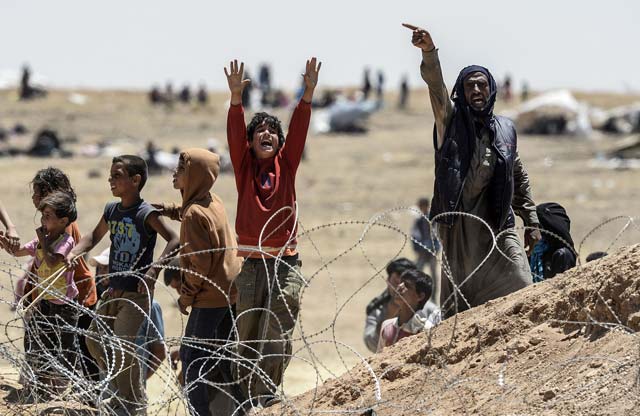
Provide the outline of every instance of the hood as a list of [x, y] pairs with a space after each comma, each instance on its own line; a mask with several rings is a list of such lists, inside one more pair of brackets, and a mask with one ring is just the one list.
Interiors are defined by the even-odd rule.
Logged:
[[184, 159], [186, 185], [182, 193], [183, 202], [182, 205], [183, 210], [189, 205], [195, 202], [210, 199], [210, 191], [219, 174], [220, 168], [220, 159], [218, 155], [205, 149], [193, 148], [181, 152], [180, 157]]
[[[574, 243], [570, 234], [570, 219], [565, 210], [560, 204], [553, 202], [539, 204], [536, 208], [538, 218], [543, 229], [555, 234], [564, 240], [574, 249]], [[548, 241], [550, 246], [555, 250], [559, 248], [566, 247], [566, 244], [550, 234], [542, 233], [544, 239]]]

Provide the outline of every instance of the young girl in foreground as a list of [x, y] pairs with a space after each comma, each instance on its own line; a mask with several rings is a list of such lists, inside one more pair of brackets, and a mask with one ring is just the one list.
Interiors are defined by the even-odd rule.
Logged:
[[[32, 281], [34, 288], [29, 295], [28, 303], [34, 303], [30, 307], [33, 311], [33, 318], [28, 322], [29, 344], [27, 351], [27, 361], [33, 368], [36, 380], [35, 386], [31, 392], [33, 396], [47, 396], [50, 392], [57, 391], [67, 386], [65, 380], [71, 379], [77, 355], [74, 350], [75, 330], [77, 323], [77, 309], [74, 305], [78, 290], [73, 278], [74, 270], [66, 270], [64, 259], [75, 245], [75, 241], [64, 229], [78, 218], [74, 201], [68, 193], [58, 191], [50, 193], [40, 201], [38, 209], [41, 213], [41, 227], [36, 229], [37, 237], [28, 243], [12, 250], [11, 254], [17, 257], [28, 256], [34, 257]], [[49, 390], [49, 386], [56, 389]]]
[[[91, 310], [81, 310], [78, 317], [78, 328], [87, 331], [93, 318], [92, 310], [94, 312], [98, 299], [95, 278], [84, 259], [80, 257], [74, 266], [74, 280], [78, 290], [77, 303]], [[37, 210], [41, 200], [51, 193], [57, 191], [61, 191], [70, 195], [75, 203], [76, 195], [68, 177], [61, 169], [54, 167], [47, 167], [36, 172], [30, 184], [32, 192], [32, 202]], [[99, 381], [99, 369], [88, 349], [85, 335], [81, 333], [77, 335], [81, 352], [80, 367], [86, 380]], [[65, 230], [77, 243], [82, 238], [77, 221], [72, 221]], [[29, 339], [25, 339], [25, 350]], [[83, 399], [91, 401], [91, 397]]]

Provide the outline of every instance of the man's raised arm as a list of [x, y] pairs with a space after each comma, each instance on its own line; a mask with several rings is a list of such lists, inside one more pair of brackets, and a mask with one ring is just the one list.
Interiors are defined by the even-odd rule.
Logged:
[[444, 82], [441, 69], [437, 50], [429, 32], [411, 24], [403, 23], [403, 26], [413, 31], [412, 36], [412, 44], [422, 50], [421, 76], [428, 86], [431, 104], [435, 119], [437, 134], [437, 149], [440, 149], [444, 141], [444, 136], [446, 127], [452, 115], [453, 110], [453, 106]]

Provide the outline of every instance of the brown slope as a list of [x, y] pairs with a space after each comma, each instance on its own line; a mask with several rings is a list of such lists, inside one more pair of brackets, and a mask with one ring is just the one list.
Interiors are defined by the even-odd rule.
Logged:
[[[575, 268], [560, 276], [465, 312], [444, 322], [430, 333], [417, 335], [403, 340], [336, 379], [329, 380], [320, 387], [265, 410], [262, 414], [308, 414], [312, 411], [325, 411], [363, 415], [441, 415], [464, 414], [501, 415], [511, 414], [526, 415], [640, 415], [638, 399], [639, 344], [635, 333], [640, 327], [640, 245], [625, 248], [599, 261]], [[380, 399], [376, 401], [377, 384]]]

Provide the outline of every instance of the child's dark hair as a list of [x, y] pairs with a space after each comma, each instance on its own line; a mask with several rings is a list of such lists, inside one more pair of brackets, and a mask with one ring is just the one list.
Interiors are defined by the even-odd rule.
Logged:
[[179, 270], [180, 266], [180, 261], [178, 258], [174, 258], [169, 262], [168, 266], [173, 268], [165, 268], [163, 276], [165, 285], [170, 286], [173, 279], [181, 280], [181, 271]]
[[55, 191], [60, 191], [68, 193], [74, 202], [76, 201], [76, 194], [70, 183], [68, 176], [60, 169], [53, 167], [47, 167], [47, 168], [39, 170], [34, 177], [30, 184], [34, 193], [37, 191], [41, 196], [47, 195]]
[[146, 183], [148, 175], [148, 169], [145, 160], [138, 156], [132, 155], [120, 155], [112, 159], [112, 164], [122, 163], [129, 176], [140, 175], [141, 179], [140, 183], [138, 187], [138, 191], [141, 191]]
[[430, 276], [423, 272], [417, 269], [407, 269], [402, 273], [400, 277], [403, 282], [411, 282], [415, 287], [417, 294], [424, 294], [424, 298], [418, 305], [417, 309], [422, 309], [431, 296], [432, 292], [432, 280]]
[[415, 263], [408, 259], [403, 257], [391, 261], [387, 266], [386, 271], [388, 276], [394, 273], [402, 274], [404, 272], [409, 269], [416, 269]]
[[[415, 263], [410, 260], [406, 258], [402, 257], [392, 261], [386, 266], [386, 270], [388, 277], [392, 275], [390, 274], [396, 273], [400, 275], [407, 270], [416, 268]], [[379, 308], [383, 305], [387, 303], [391, 300], [391, 294], [388, 289], [385, 289], [380, 295], [370, 301], [366, 308], [366, 313], [369, 314], [375, 309]]]
[[419, 207], [426, 206], [430, 206], [430, 199], [427, 197], [423, 197], [418, 200], [418, 205]]
[[250, 122], [247, 127], [247, 138], [249, 143], [252, 142], [254, 133], [257, 128], [265, 121], [268, 126], [276, 129], [279, 140], [279, 150], [284, 145], [285, 139], [280, 120], [276, 117], [269, 114], [265, 112], [256, 113]]
[[54, 191], [42, 199], [37, 210], [43, 211], [46, 207], [50, 207], [54, 211], [57, 218], [68, 218], [68, 222], [69, 224], [77, 220], [77, 213], [75, 201], [69, 193], [61, 191]]

